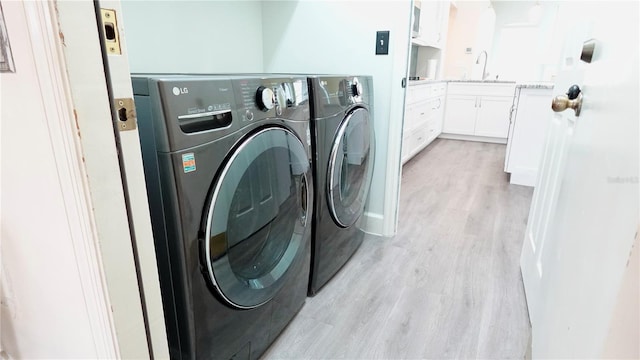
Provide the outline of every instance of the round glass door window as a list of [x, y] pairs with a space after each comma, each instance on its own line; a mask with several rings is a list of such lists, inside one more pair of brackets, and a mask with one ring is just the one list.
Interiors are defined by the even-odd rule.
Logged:
[[369, 112], [363, 108], [357, 108], [348, 114], [339, 128], [331, 151], [328, 172], [328, 199], [330, 212], [335, 222], [342, 227], [348, 227], [354, 224], [362, 214], [369, 189], [372, 175], [374, 151], [374, 135], [372, 125], [369, 120]]
[[219, 293], [230, 305], [240, 308], [251, 308], [259, 306], [270, 300], [280, 290], [285, 275], [296, 258], [303, 255], [303, 236], [309, 223], [310, 195], [308, 187], [310, 176], [309, 160], [302, 142], [290, 131], [275, 127], [262, 130], [252, 135], [241, 144], [226, 163], [214, 187], [206, 219], [205, 246], [205, 256], [210, 280]]

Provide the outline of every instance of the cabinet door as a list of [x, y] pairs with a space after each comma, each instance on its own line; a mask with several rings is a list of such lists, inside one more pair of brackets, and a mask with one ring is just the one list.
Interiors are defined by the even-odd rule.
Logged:
[[420, 39], [430, 45], [436, 45], [439, 28], [438, 18], [440, 5], [438, 1], [427, 1], [422, 3], [421, 10], [421, 16], [420, 25], [421, 29], [419, 37]]
[[433, 100], [433, 108], [432, 112], [431, 117], [433, 121], [437, 135], [436, 136], [441, 134], [443, 129], [444, 111], [445, 104], [444, 96], [440, 96]]
[[477, 113], [476, 103], [477, 101], [477, 96], [461, 95], [452, 95], [447, 97], [446, 104], [444, 125], [443, 132], [453, 134], [470, 135], [474, 135], [474, 131]]
[[509, 117], [513, 99], [512, 97], [494, 97], [484, 96], [479, 98], [478, 105], [478, 114], [475, 129], [475, 135], [478, 136], [494, 137], [499, 138], [507, 138], [509, 129]]

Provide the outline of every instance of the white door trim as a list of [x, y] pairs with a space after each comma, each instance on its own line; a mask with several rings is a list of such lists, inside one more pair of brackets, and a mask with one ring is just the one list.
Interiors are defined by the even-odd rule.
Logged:
[[109, 299], [98, 243], [98, 237], [88, 183], [83, 154], [73, 108], [67, 76], [57, 31], [57, 24], [52, 21], [54, 10], [51, 2], [22, 2], [28, 19], [29, 36], [42, 92], [41, 100], [45, 108], [50, 110], [45, 119], [47, 124], [65, 206], [66, 216], [77, 263], [78, 275], [81, 282], [87, 311], [98, 356], [104, 358], [118, 358], [119, 350], [110, 310], [111, 306]]
[[[169, 358], [169, 352], [156, 256], [144, 171], [139, 133], [137, 129], [119, 132], [118, 137], [122, 161], [122, 171], [126, 177], [127, 195], [130, 209], [129, 220], [132, 224], [134, 235], [133, 245], [137, 253], [136, 265], [139, 273], [139, 284], [146, 317], [147, 333], [153, 358]], [[116, 21], [119, 33], [119, 39], [122, 53], [118, 55], [107, 54], [108, 72], [113, 98], [133, 98], [133, 92], [131, 80], [124, 18], [120, 0], [99, 0], [97, 6], [115, 11]]]
[[[402, 166], [402, 154], [401, 156], [403, 137], [403, 125], [405, 114], [405, 107], [407, 84], [405, 80], [405, 87], [401, 90], [392, 92], [389, 127], [387, 136], [388, 140], [387, 149], [386, 177], [384, 199], [383, 215], [373, 214], [378, 216], [368, 216], [372, 224], [381, 224], [382, 229], [379, 235], [389, 237], [394, 236], [397, 232], [401, 188]], [[411, 48], [411, 37], [407, 36], [404, 43], [400, 42], [400, 48], [404, 47], [404, 51], [396, 51], [395, 53], [392, 85], [400, 87], [396, 73], [408, 80]], [[411, 1], [407, 9], [410, 20], [407, 25], [408, 27], [408, 35], [412, 33], [413, 1]]]

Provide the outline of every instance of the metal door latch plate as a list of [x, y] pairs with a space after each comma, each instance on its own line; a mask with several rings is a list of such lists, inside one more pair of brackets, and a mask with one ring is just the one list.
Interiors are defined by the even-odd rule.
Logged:
[[137, 128], [135, 106], [134, 102], [132, 98], [120, 98], [114, 100], [114, 108], [116, 109], [117, 121], [117, 126], [119, 131], [124, 131], [133, 130]]
[[121, 54], [121, 48], [119, 38], [119, 33], [118, 26], [116, 18], [116, 12], [111, 9], [106, 9], [100, 8], [103, 31], [103, 35], [106, 49], [109, 54]]

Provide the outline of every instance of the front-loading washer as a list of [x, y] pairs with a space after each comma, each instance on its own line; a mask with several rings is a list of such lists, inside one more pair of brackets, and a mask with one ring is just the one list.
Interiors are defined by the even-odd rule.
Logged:
[[309, 278], [313, 183], [310, 162], [309, 104], [305, 77], [183, 75], [133, 75], [132, 77], [165, 318], [171, 358], [255, 359], [260, 356], [304, 304]]
[[308, 76], [309, 93], [311, 104], [311, 121], [314, 185], [315, 191], [312, 248], [312, 261], [309, 294], [314, 295], [341, 269], [360, 246], [364, 237], [361, 222], [370, 187], [373, 172], [375, 143], [373, 120], [373, 79], [369, 76], [323, 76]]

